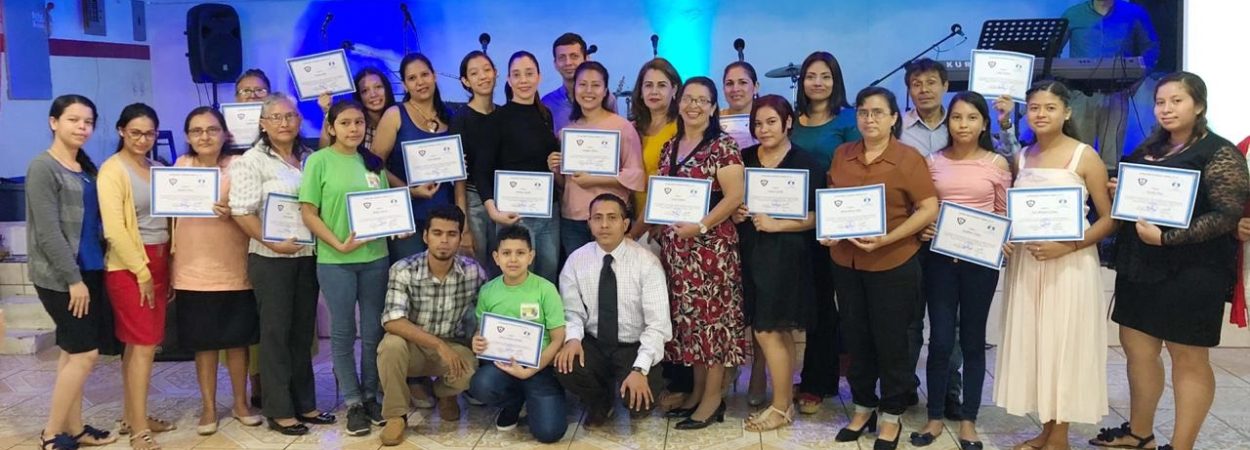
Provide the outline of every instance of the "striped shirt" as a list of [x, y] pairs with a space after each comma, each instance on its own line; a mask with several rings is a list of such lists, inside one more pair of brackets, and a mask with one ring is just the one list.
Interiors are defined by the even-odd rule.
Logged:
[[[290, 165], [263, 143], [258, 141], [254, 146], [232, 162], [228, 170], [228, 175], [231, 182], [228, 205], [234, 216], [255, 215], [263, 222], [265, 201], [270, 193], [277, 193], [298, 196], [302, 175], [301, 168]], [[289, 258], [314, 256], [314, 246], [306, 245], [299, 251], [293, 254], [283, 254], [273, 251], [259, 241], [252, 239], [249, 243], [248, 252], [271, 258]]]
[[465, 314], [475, 306], [479, 289], [488, 279], [485, 272], [479, 264], [471, 258], [457, 255], [452, 259], [452, 268], [441, 281], [430, 270], [427, 258], [428, 252], [421, 252], [396, 262], [390, 269], [386, 302], [381, 320], [383, 324], [391, 321], [405, 318], [429, 333], [443, 339], [450, 339], [471, 334], [463, 331]]

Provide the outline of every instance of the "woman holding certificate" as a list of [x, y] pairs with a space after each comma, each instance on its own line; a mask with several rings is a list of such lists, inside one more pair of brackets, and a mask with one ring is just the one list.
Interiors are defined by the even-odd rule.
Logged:
[[[369, 149], [393, 148], [400, 123], [400, 114], [390, 82], [385, 73], [374, 67], [366, 67], [357, 71], [353, 78], [355, 89], [351, 96], [354, 100], [364, 106], [366, 113], [366, 131], [363, 145]], [[334, 97], [327, 92], [318, 97], [318, 105], [324, 115], [328, 114]], [[319, 144], [324, 147], [329, 146], [332, 139], [330, 132], [332, 126], [327, 122], [323, 122]]]
[[[771, 406], [747, 419], [746, 430], [754, 432], [771, 430], [790, 424], [794, 417], [792, 372], [795, 350], [792, 331], [805, 329], [815, 298], [812, 262], [815, 245], [810, 232], [814, 228], [815, 190], [826, 186], [821, 175], [824, 170], [809, 156], [790, 142], [789, 135], [794, 119], [794, 113], [788, 101], [778, 95], [768, 95], [755, 100], [750, 116], [752, 137], [761, 142], [742, 151], [743, 162], [749, 171], [747, 177], [748, 191], [763, 192], [758, 197], [748, 194], [747, 200], [733, 216], [740, 238], [745, 313], [761, 352], [754, 359], [762, 365], [765, 359], [773, 374], [773, 393]], [[751, 205], [754, 198], [760, 198], [759, 204]], [[791, 211], [771, 207], [783, 205]], [[822, 266], [828, 274], [828, 263]]]
[[[643, 65], [638, 74], [632, 93], [630, 116], [633, 120], [633, 125], [641, 141], [642, 161], [646, 176], [657, 175], [660, 162], [661, 149], [676, 133], [677, 104], [676, 93], [681, 84], [681, 77], [671, 63], [662, 58], [654, 58]], [[649, 228], [642, 219], [646, 201], [646, 187], [645, 182], [641, 191], [636, 191], [634, 197], [635, 219], [631, 224], [630, 236], [635, 239], [641, 238]]]
[[[901, 120], [896, 99], [890, 90], [872, 86], [857, 94], [855, 115], [863, 140], [839, 145], [828, 173], [829, 186], [837, 188], [883, 185], [884, 193], [873, 210], [885, 220], [885, 235], [861, 234], [857, 237], [821, 240], [829, 247], [834, 264], [833, 279], [839, 304], [842, 330], [852, 361], [848, 375], [855, 407], [850, 423], [837, 433], [836, 440], [842, 442], [857, 440], [864, 432], [876, 430], [879, 416], [881, 425], [874, 448], [895, 448], [902, 433], [900, 417], [907, 407], [907, 396], [915, 391], [914, 372], [908, 361], [907, 327], [921, 310], [921, 268], [917, 254], [920, 248], [919, 233], [937, 217], [938, 203], [932, 180], [927, 175], [927, 164], [917, 150], [900, 142]], [[880, 381], [880, 396], [875, 388]]]
[[[962, 449], [980, 448], [975, 426], [985, 373], [985, 329], [999, 274], [996, 270], [929, 252], [923, 259], [923, 287], [930, 318], [929, 355], [926, 374], [949, 374], [950, 358], [958, 329], [958, 342], [964, 355], [963, 400], [958, 438]], [[927, 156], [928, 165], [939, 199], [1000, 215], [1006, 215], [1006, 193], [1013, 180], [1008, 161], [992, 150], [989, 106], [979, 93], [968, 91], [955, 94], [946, 110], [946, 121], [949, 146]], [[912, 432], [910, 440], [914, 446], [929, 446], [944, 430], [945, 394], [928, 398], [928, 423], [921, 432]], [[927, 392], [948, 392], [948, 376], [927, 376]], [[931, 241], [936, 231], [931, 224], [922, 234], [921, 241]]]
[[92, 135], [98, 115], [92, 101], [80, 95], [63, 95], [54, 100], [50, 109], [48, 123], [53, 135], [51, 146], [32, 160], [27, 171], [25, 191], [30, 277], [40, 301], [56, 326], [56, 344], [61, 349], [46, 423], [40, 435], [41, 449], [71, 449], [86, 446], [106, 445], [117, 440], [116, 435], [83, 423], [82, 410], [82, 392], [100, 354], [115, 355], [120, 349], [114, 335], [112, 310], [104, 293], [105, 248], [97, 195], [96, 167], [82, 147]]
[[1106, 380], [1106, 329], [1103, 291], [1096, 245], [1113, 231], [1105, 165], [1097, 153], [1072, 136], [1068, 89], [1060, 82], [1046, 81], [1034, 84], [1027, 94], [1027, 119], [1038, 140], [1017, 155], [1018, 169], [1014, 187], [1083, 187], [1100, 217], [1093, 225], [1086, 224], [1083, 198], [1081, 220], [1085, 228], [1083, 240], [1024, 242], [1016, 247], [1004, 273], [1004, 333], [995, 371], [995, 402], [1012, 414], [1021, 415], [1035, 411], [1044, 425], [1042, 433], [1016, 447], [1020, 449], [1068, 448], [1068, 429], [1071, 422], [1098, 423], [1108, 411]]
[[470, 100], [456, 111], [451, 120], [449, 134], [460, 136], [464, 152], [467, 179], [465, 184], [468, 228], [473, 239], [461, 242], [461, 248], [470, 251], [479, 264], [491, 274], [496, 274], [498, 270], [491, 257], [494, 242], [495, 228], [482, 202], [477, 181], [477, 167], [482, 153], [493, 150], [490, 135], [493, 131], [492, 114], [498, 106], [493, 103], [493, 94], [496, 86], [497, 74], [493, 60], [483, 52], [476, 50], [467, 54], [461, 61], [459, 74], [462, 86], [471, 96]]
[[1156, 88], [1154, 114], [1160, 126], [1124, 162], [1162, 168], [1200, 171], [1200, 184], [1192, 206], [1192, 218], [1187, 228], [1171, 227], [1162, 228], [1145, 221], [1120, 221], [1116, 237], [1116, 297], [1112, 319], [1120, 325], [1120, 336], [1128, 361], [1128, 377], [1132, 406], [1128, 424], [1106, 430], [1090, 443], [1097, 446], [1134, 445], [1151, 442], [1155, 414], [1164, 386], [1164, 372], [1159, 353], [1165, 345], [1172, 363], [1172, 386], [1175, 393], [1175, 419], [1169, 448], [1191, 450], [1213, 401], [1216, 383], [1208, 357], [1209, 348], [1219, 344], [1226, 301], [1240, 271], [1236, 257], [1238, 245], [1233, 236], [1249, 191], [1245, 158], [1231, 142], [1215, 134], [1207, 125], [1207, 90], [1203, 79], [1191, 73], [1177, 72], [1163, 77]]
[[[551, 216], [554, 205], [551, 196], [551, 188], [522, 191], [515, 186], [520, 182], [496, 183], [496, 171], [526, 172], [523, 179], [540, 184], [551, 175], [548, 163], [549, 155], [559, 150], [560, 144], [552, 130], [553, 124], [551, 113], [538, 99], [537, 91], [541, 78], [536, 58], [528, 52], [518, 51], [509, 58], [507, 82], [505, 92], [508, 102], [493, 112], [494, 131], [493, 139], [487, 150], [479, 155], [480, 159], [476, 166], [478, 190], [489, 216], [498, 228], [519, 223], [530, 231], [535, 254], [533, 272], [552, 282], [557, 282], [560, 246], [558, 217]], [[528, 211], [518, 211], [522, 205], [533, 207]]]
[[563, 174], [554, 179], [562, 186], [560, 235], [564, 254], [569, 254], [594, 239], [588, 223], [590, 202], [600, 194], [610, 193], [622, 198], [630, 198], [630, 193], [644, 190], [645, 176], [642, 165], [640, 140], [636, 131], [628, 121], [608, 108], [609, 95], [607, 84], [610, 77], [603, 65], [594, 61], [586, 61], [577, 66], [574, 77], [574, 104], [569, 123], [562, 131], [562, 152], [549, 154], [548, 163], [551, 172]]
[[[384, 239], [358, 239], [354, 230], [359, 224], [349, 206], [348, 194], [388, 188], [382, 160], [363, 147], [365, 123], [363, 106], [353, 101], [340, 101], [331, 107], [328, 114], [332, 140], [331, 146], [316, 151], [307, 159], [299, 192], [303, 222], [317, 238], [317, 276], [331, 313], [331, 343], [335, 376], [347, 407], [347, 434], [362, 435], [370, 433], [370, 424], [382, 425], [378, 371], [376, 362], [378, 345], [384, 333], [380, 322], [385, 299], [389, 267], [388, 250]], [[359, 375], [356, 366], [355, 344], [357, 333], [356, 316], [359, 305], [361, 348]]]
[[[231, 416], [245, 426], [259, 426], [263, 421], [248, 408], [246, 394], [247, 346], [259, 342], [259, 328], [255, 298], [246, 272], [248, 237], [231, 219], [228, 208], [229, 176], [221, 176], [219, 203], [214, 206], [217, 218], [177, 218], [173, 230], [173, 247], [172, 278], [177, 300], [176, 314], [180, 347], [195, 352], [196, 371], [203, 405], [196, 433], [204, 435], [216, 433], [218, 425], [216, 403], [219, 350], [225, 350], [227, 369], [231, 379], [232, 401]], [[189, 144], [188, 152], [176, 161], [175, 166], [213, 168], [225, 172], [233, 158], [222, 154], [230, 145], [225, 133], [225, 120], [219, 111], [210, 107], [197, 107], [187, 117], [183, 127]]]
[[[759, 86], [756, 71], [752, 65], [744, 61], [735, 61], [726, 66], [723, 75], [723, 88], [727, 106], [721, 116], [749, 115], [752, 111], [752, 105], [758, 94]], [[753, 124], [751, 130], [755, 129]]]
[[147, 156], [154, 146], [159, 121], [154, 110], [145, 104], [135, 103], [124, 108], [116, 124], [120, 137], [117, 152], [101, 166], [99, 177], [99, 200], [104, 233], [107, 243], [105, 284], [116, 319], [116, 335], [126, 346], [123, 356], [124, 414], [118, 433], [129, 434], [132, 447], [145, 449], [158, 447], [151, 434], [175, 429], [173, 423], [147, 416], [147, 398], [155, 350], [164, 338], [166, 306], [170, 298], [169, 279], [169, 220], [163, 217], [153, 217], [151, 213], [154, 192], [149, 177], [152, 163]]
[[311, 236], [298, 214], [298, 192], [302, 175], [303, 160], [310, 150], [300, 144], [298, 132], [302, 121], [292, 100], [284, 94], [274, 93], [263, 101], [258, 142], [229, 165], [228, 176], [231, 181], [228, 198], [233, 219], [249, 237], [247, 271], [257, 302], [260, 325], [260, 371], [263, 401], [263, 415], [268, 418], [268, 427], [285, 435], [302, 435], [310, 432], [305, 424], [333, 424], [335, 416], [317, 411], [310, 348], [313, 342], [319, 288]]
[[660, 237], [662, 262], [669, 279], [674, 338], [666, 346], [666, 360], [694, 367], [694, 390], [679, 407], [669, 411], [666, 416], [686, 419], [676, 424], [677, 429], [701, 429], [724, 420], [725, 404], [721, 395], [726, 368], [743, 364], [750, 351], [742, 311], [741, 271], [737, 232], [730, 218], [743, 201], [743, 165], [736, 143], [720, 130], [716, 85], [708, 77], [696, 77], [686, 81], [678, 93], [680, 112], [677, 119], [678, 134], [662, 148], [660, 171], [663, 176], [710, 180], [709, 202], [711, 209], [696, 223], [681, 222], [652, 228]]

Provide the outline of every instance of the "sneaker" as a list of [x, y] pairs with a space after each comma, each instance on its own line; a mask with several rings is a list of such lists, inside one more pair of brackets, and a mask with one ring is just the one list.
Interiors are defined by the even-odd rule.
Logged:
[[375, 426], [383, 426], [388, 422], [382, 415], [382, 407], [376, 399], [370, 399], [363, 402], [371, 423]]
[[502, 408], [497, 415], [495, 422], [495, 426], [498, 431], [509, 431], [516, 428], [520, 419], [521, 408], [509, 409], [511, 408]]
[[387, 420], [385, 425], [381, 432], [381, 443], [385, 446], [393, 446], [398, 445], [404, 441], [407, 424], [406, 423], [406, 417], [401, 416]]
[[369, 434], [370, 430], [370, 419], [366, 407], [362, 404], [357, 404], [349, 407], [347, 413], [347, 418], [346, 431], [348, 435], [355, 436], [361, 436]]

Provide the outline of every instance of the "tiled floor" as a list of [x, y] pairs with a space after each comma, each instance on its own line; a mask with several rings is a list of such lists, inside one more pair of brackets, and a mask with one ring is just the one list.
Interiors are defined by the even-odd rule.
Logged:
[[[750, 433], [742, 430], [742, 420], [750, 412], [743, 395], [732, 396], [726, 422], [700, 431], [674, 431], [669, 421], [657, 415], [631, 423], [626, 414], [619, 414], [613, 427], [589, 430], [577, 425], [583, 410], [574, 404], [570, 409], [569, 432], [560, 443], [540, 446], [524, 429], [498, 433], [492, 426], [493, 411], [484, 407], [469, 407], [460, 422], [444, 423], [428, 410], [420, 410], [412, 417], [407, 441], [396, 449], [515, 449], [538, 448], [595, 449], [641, 448], [646, 449], [871, 449], [872, 436], [866, 436], [856, 443], [835, 443], [832, 435], [848, 421], [849, 396], [844, 382], [842, 398], [828, 400], [820, 414], [800, 417], [793, 426], [769, 433]], [[252, 429], [224, 419], [218, 434], [205, 437], [194, 434], [200, 402], [192, 362], [158, 363], [153, 376], [151, 404], [153, 415], [177, 421], [178, 430], [157, 436], [166, 449], [379, 449], [377, 430], [368, 437], [345, 436], [341, 426], [314, 427], [314, 433], [300, 438], [284, 437], [260, 427]], [[44, 422], [56, 365], [54, 350], [35, 356], [0, 356], [0, 449], [36, 449], [36, 436]], [[1245, 349], [1221, 349], [1213, 351], [1217, 381], [1216, 402], [1205, 424], [1197, 447], [1201, 449], [1250, 449], [1250, 409], [1250, 363]], [[121, 412], [119, 361], [110, 357], [95, 370], [86, 390], [84, 408], [87, 421], [98, 426], [112, 424]], [[978, 425], [988, 449], [1007, 449], [1036, 433], [1040, 426], [1035, 418], [1009, 416], [1000, 408], [986, 405], [982, 410]], [[1124, 376], [1125, 360], [1118, 347], [1109, 352], [1109, 385], [1111, 412], [1100, 426], [1119, 425], [1127, 414], [1128, 390]], [[323, 408], [336, 403], [327, 345], [322, 345], [316, 363], [319, 403]], [[1172, 424], [1171, 383], [1162, 398], [1155, 433], [1165, 441]], [[1072, 448], [1090, 448], [1083, 442], [1096, 432], [1097, 426], [1073, 426]], [[950, 422], [941, 440], [928, 448], [938, 450], [956, 449], [955, 424]], [[906, 433], [923, 425], [925, 416], [922, 408], [912, 408], [903, 419]], [[226, 414], [230, 400], [227, 380], [222, 370], [219, 386], [219, 412]], [[992, 369], [985, 386], [985, 403], [992, 403]], [[105, 448], [129, 448], [124, 440]], [[988, 364], [992, 368], [995, 355], [991, 350]], [[900, 448], [911, 448], [904, 439]]]

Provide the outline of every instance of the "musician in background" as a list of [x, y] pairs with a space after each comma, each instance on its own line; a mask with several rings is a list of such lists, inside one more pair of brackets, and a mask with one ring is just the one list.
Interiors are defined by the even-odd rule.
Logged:
[[[558, 37], [552, 45], [553, 61], [562, 79], [561, 87], [542, 96], [541, 101], [551, 113], [554, 124], [553, 132], [558, 133], [570, 122], [574, 103], [572, 96], [576, 69], [583, 62], [589, 60], [590, 53], [584, 39], [576, 33], [568, 32]], [[609, 93], [606, 110], [617, 112], [616, 103], [616, 97]]]

